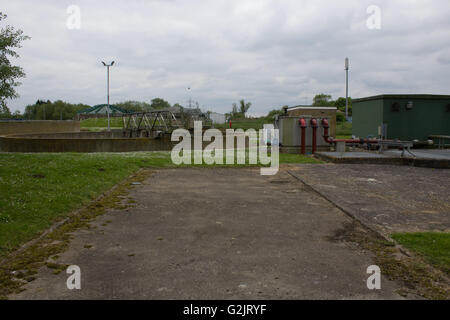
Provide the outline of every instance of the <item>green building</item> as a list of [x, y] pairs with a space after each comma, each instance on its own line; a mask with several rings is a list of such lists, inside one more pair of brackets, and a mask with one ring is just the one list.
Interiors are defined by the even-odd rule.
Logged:
[[415, 140], [426, 141], [430, 135], [445, 135], [450, 136], [450, 95], [382, 95], [352, 100], [353, 113], [353, 135], [361, 138], [369, 136], [377, 137], [380, 133], [388, 139], [396, 139], [410, 141]]

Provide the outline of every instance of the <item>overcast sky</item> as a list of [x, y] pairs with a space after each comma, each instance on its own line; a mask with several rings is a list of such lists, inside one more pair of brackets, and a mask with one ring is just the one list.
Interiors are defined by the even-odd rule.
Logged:
[[[111, 103], [128, 100], [149, 101], [156, 96], [185, 106], [190, 97], [206, 109], [222, 113], [230, 111], [232, 102], [244, 99], [254, 103], [249, 113], [261, 115], [276, 107], [310, 103], [314, 95], [321, 92], [332, 94], [334, 98], [345, 95], [345, 81], [344, 60], [347, 55], [350, 59], [350, 95], [355, 98], [384, 93], [419, 93], [450, 94], [450, 0], [344, 0], [291, 0], [218, 0], [96, 1], [0, 0], [0, 7], [8, 16], [7, 23], [21, 29], [32, 38], [24, 43], [19, 51], [21, 58], [13, 62], [23, 67], [27, 75], [18, 89], [21, 98], [9, 101], [11, 110], [20, 110], [39, 99], [62, 100], [73, 103], [98, 104], [106, 102], [106, 70], [99, 61], [117, 61], [111, 70]], [[80, 8], [80, 29], [69, 29], [67, 25], [76, 26], [76, 15], [66, 13], [71, 4]], [[373, 11], [366, 12], [371, 4], [381, 8], [381, 29], [373, 29], [377, 21]]]

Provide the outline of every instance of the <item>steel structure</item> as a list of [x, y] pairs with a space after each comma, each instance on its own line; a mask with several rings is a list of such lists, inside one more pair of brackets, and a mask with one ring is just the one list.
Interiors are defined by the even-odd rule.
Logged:
[[175, 129], [182, 128], [179, 122], [173, 113], [167, 110], [156, 110], [147, 112], [124, 114], [122, 117], [124, 136], [135, 137], [140, 137], [144, 136], [149, 137], [156, 137], [162, 134], [168, 133], [172, 133]]

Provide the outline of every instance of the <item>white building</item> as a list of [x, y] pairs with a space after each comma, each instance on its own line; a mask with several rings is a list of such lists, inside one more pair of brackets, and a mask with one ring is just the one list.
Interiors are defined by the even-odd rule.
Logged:
[[210, 115], [210, 118], [214, 124], [222, 124], [226, 122], [226, 116], [223, 114], [218, 113], [214, 112], [210, 112], [209, 117]]

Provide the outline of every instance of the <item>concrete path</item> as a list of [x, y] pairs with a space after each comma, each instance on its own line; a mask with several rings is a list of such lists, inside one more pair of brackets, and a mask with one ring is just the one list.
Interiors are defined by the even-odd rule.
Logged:
[[258, 169], [209, 169], [170, 169], [157, 171], [141, 185], [134, 187], [129, 196], [136, 201], [136, 208], [110, 211], [95, 222], [97, 229], [76, 231], [69, 249], [60, 256], [59, 263], [78, 265], [81, 269], [81, 290], [68, 290], [66, 286], [67, 273], [55, 275], [45, 267], [41, 269], [36, 280], [28, 284], [25, 291], [10, 298], [21, 299], [392, 299], [401, 298], [394, 291], [399, 287], [395, 283], [382, 278], [382, 291], [369, 291], [366, 286], [366, 268], [374, 263], [371, 254], [360, 250], [355, 244], [331, 241], [327, 239], [351, 221], [346, 215], [284, 171], [273, 177], [261, 177]]
[[351, 214], [366, 225], [387, 236], [395, 232], [450, 231], [450, 170], [439, 170], [428, 168], [421, 168], [406, 166], [379, 165], [361, 164], [357, 165], [347, 164], [326, 164], [322, 165], [306, 165], [292, 166], [290, 172]]

